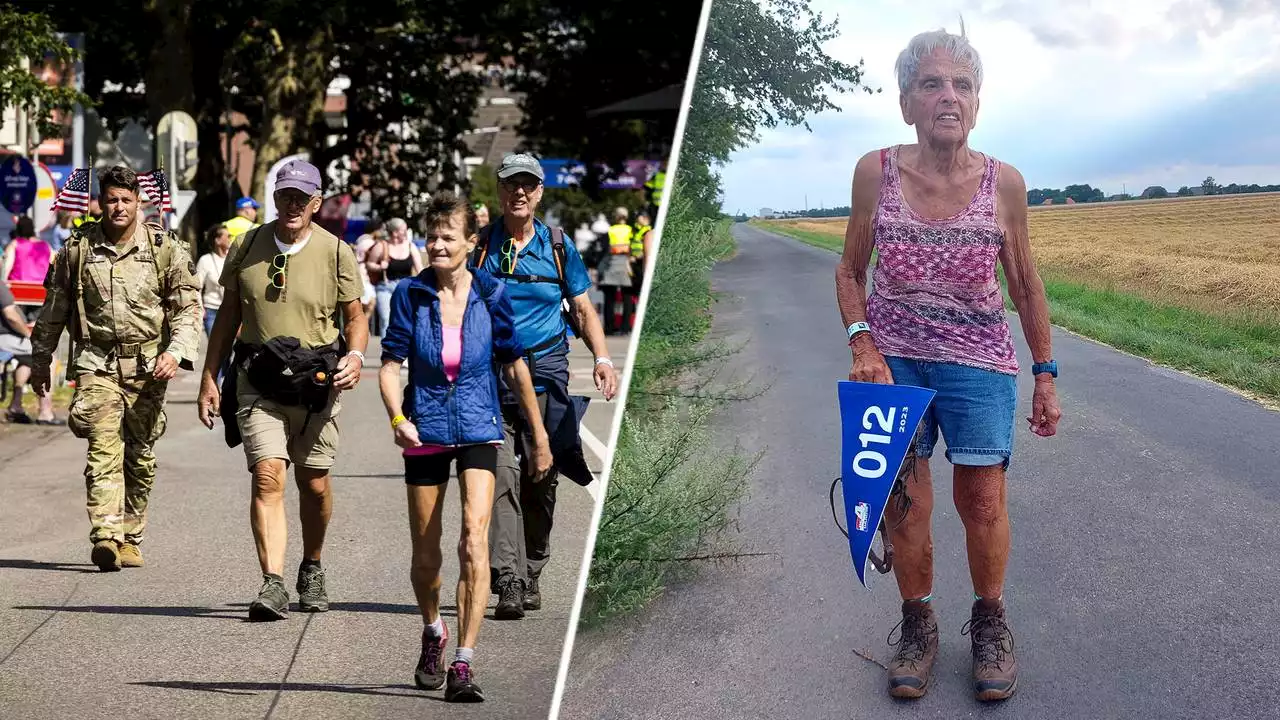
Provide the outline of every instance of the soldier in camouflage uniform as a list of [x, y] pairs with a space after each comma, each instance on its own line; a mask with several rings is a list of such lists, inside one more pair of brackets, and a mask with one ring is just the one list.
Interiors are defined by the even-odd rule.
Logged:
[[47, 296], [34, 329], [32, 386], [42, 395], [50, 390], [50, 364], [65, 326], [72, 336], [72, 355], [67, 374], [77, 382], [67, 424], [74, 435], [88, 440], [86, 478], [92, 561], [104, 572], [143, 565], [138, 546], [143, 539], [148, 498], [155, 479], [156, 460], [153, 448], [166, 426], [164, 406], [167, 383], [180, 368], [192, 370], [197, 351], [202, 311], [190, 253], [174, 233], [144, 222], [138, 215], [139, 197], [136, 173], [119, 165], [99, 174], [103, 215], [101, 221], [77, 228], [52, 263], [45, 280]]

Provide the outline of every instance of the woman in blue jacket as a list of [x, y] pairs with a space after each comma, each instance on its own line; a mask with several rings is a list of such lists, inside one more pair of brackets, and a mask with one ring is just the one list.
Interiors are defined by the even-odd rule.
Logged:
[[[469, 271], [466, 260], [477, 241], [477, 217], [469, 202], [449, 192], [433, 196], [426, 211], [428, 269], [402, 282], [393, 293], [389, 322], [382, 344], [381, 392], [397, 445], [403, 448], [413, 552], [411, 579], [425, 625], [415, 681], [422, 689], [437, 689], [446, 684], [446, 701], [477, 702], [484, 699], [472, 671], [474, 648], [488, 602], [490, 580], [488, 539], [498, 448], [504, 440], [496, 369], [500, 363], [509, 387], [518, 388], [519, 405], [534, 421], [531, 466], [543, 478], [553, 465], [546, 429], [542, 425], [533, 386], [514, 327], [512, 308], [503, 283], [484, 271]], [[440, 615], [442, 509], [451, 466], [455, 461], [463, 495], [462, 535], [458, 547], [461, 571], [457, 588], [458, 644], [454, 661], [444, 670], [443, 655], [449, 636]], [[400, 372], [408, 362], [408, 383], [402, 394]]]

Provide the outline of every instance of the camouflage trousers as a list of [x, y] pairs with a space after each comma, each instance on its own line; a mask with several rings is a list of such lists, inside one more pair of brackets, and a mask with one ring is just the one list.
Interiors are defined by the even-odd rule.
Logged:
[[103, 374], [85, 374], [78, 377], [75, 394], [69, 411], [68, 427], [75, 436], [88, 440], [87, 464], [84, 472], [87, 490], [87, 510], [91, 524], [90, 543], [108, 539], [137, 544], [142, 541], [146, 523], [146, 510], [156, 471], [155, 443], [162, 435], [166, 426], [164, 407], [167, 383], [149, 378], [124, 378]]

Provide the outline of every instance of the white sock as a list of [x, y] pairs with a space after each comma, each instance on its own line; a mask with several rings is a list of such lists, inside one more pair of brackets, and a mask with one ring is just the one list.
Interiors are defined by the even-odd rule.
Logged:
[[445, 631], [445, 628], [442, 617], [438, 617], [434, 622], [427, 625], [432, 635], [438, 638], [444, 635]]
[[460, 647], [456, 649], [454, 662], [463, 662], [469, 665], [472, 664], [472, 660], [474, 655], [474, 648], [464, 648]]

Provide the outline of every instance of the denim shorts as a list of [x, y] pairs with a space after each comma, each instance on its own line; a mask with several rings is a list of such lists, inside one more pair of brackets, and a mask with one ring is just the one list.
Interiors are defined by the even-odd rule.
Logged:
[[946, 457], [953, 465], [976, 466], [991, 466], [999, 463], [1007, 470], [1012, 452], [1014, 416], [1017, 404], [1016, 379], [1013, 375], [951, 363], [925, 361], [896, 357], [885, 357], [895, 384], [916, 386], [935, 390], [936, 394], [929, 409], [922, 419], [919, 440], [916, 446], [917, 456], [927, 458], [931, 456], [940, 430], [946, 445]]

